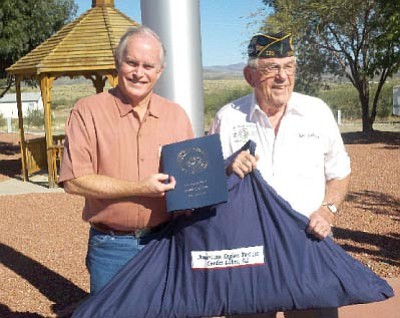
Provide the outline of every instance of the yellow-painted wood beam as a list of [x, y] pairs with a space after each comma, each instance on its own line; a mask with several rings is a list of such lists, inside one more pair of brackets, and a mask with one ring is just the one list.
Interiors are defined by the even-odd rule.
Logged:
[[16, 86], [16, 97], [17, 101], [18, 117], [19, 126], [20, 138], [21, 162], [22, 162], [22, 177], [24, 181], [29, 181], [28, 172], [26, 161], [26, 145], [24, 129], [23, 122], [22, 101], [21, 96], [21, 80], [22, 80], [20, 76], [16, 76], [15, 80]]
[[49, 188], [55, 188], [57, 185], [57, 176], [56, 159], [54, 155], [53, 148], [52, 126], [51, 111], [51, 91], [52, 87], [55, 77], [50, 76], [46, 75], [42, 75], [39, 77], [41, 93], [44, 107], [44, 120], [45, 134], [47, 155], [48, 171], [48, 182]]

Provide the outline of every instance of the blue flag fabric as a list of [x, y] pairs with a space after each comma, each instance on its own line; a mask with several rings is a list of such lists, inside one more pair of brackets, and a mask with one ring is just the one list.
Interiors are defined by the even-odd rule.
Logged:
[[196, 210], [191, 216], [180, 216], [160, 233], [158, 238], [150, 243], [134, 258], [97, 294], [88, 298], [74, 313], [73, 318], [108, 318], [203, 317], [315, 308], [341, 307], [345, 305], [381, 301], [393, 296], [393, 291], [388, 283], [352, 257], [330, 238], [321, 241], [305, 233], [308, 219], [295, 211], [265, 181], [257, 170], [241, 179], [233, 175], [228, 178], [228, 201], [215, 207]]

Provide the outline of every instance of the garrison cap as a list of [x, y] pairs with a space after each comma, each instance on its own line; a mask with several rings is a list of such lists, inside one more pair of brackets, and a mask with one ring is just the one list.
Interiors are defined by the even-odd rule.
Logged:
[[270, 58], [274, 58], [275, 57], [280, 58], [292, 56], [294, 55], [294, 49], [292, 43], [292, 34], [290, 33], [281, 32], [274, 34], [257, 34], [253, 36], [248, 47], [248, 57]]

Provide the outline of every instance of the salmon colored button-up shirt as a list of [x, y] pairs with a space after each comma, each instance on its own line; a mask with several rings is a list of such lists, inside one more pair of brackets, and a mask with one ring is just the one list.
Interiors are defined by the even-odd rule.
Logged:
[[[159, 172], [161, 146], [171, 143], [193, 138], [193, 131], [188, 116], [180, 106], [157, 95], [153, 94], [146, 114], [141, 123], [135, 110], [121, 95], [117, 88], [112, 90], [84, 98], [78, 101], [71, 113], [66, 125], [66, 140], [59, 181], [62, 182], [86, 175], [97, 174], [132, 181], [140, 181], [152, 174]], [[86, 197], [83, 212], [83, 219], [88, 222], [103, 223], [117, 230], [127, 230], [151, 227], [168, 220], [169, 216], [166, 211], [164, 198], [146, 197], [138, 197], [119, 199], [99, 199]]]

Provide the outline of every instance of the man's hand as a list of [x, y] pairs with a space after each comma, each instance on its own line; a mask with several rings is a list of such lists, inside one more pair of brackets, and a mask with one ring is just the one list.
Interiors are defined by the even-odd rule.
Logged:
[[[176, 182], [175, 178], [166, 174], [159, 173], [151, 175], [147, 178], [140, 182], [141, 192], [143, 196], [156, 197], [162, 197], [166, 194], [164, 193], [175, 188]], [[165, 182], [168, 180], [168, 183]]]
[[318, 239], [322, 240], [329, 236], [331, 232], [334, 215], [325, 208], [327, 207], [320, 207], [317, 211], [313, 212], [310, 216], [310, 220], [307, 228], [307, 232], [317, 237]]
[[67, 193], [102, 199], [116, 199], [136, 196], [157, 197], [163, 197], [166, 191], [174, 189], [176, 184], [175, 178], [166, 174], [159, 173], [148, 176], [146, 179], [138, 182], [116, 179], [111, 177], [100, 175], [87, 175], [64, 182], [64, 188]]
[[[314, 212], [310, 215], [310, 220], [308, 225], [307, 232], [316, 236], [317, 238], [322, 239], [326, 238], [331, 232], [334, 219], [334, 214], [330, 212], [327, 206], [320, 206], [318, 210]], [[341, 179], [331, 179], [326, 182], [326, 193], [324, 198], [324, 202], [334, 202], [337, 208], [339, 209], [345, 198], [348, 191], [349, 184], [350, 180], [350, 175], [349, 175]]]
[[230, 166], [227, 167], [227, 171], [228, 175], [232, 175], [230, 174], [235, 173], [241, 178], [244, 178], [245, 175], [253, 171], [256, 167], [258, 156], [253, 156], [247, 151], [241, 151], [236, 157], [233, 161]]

